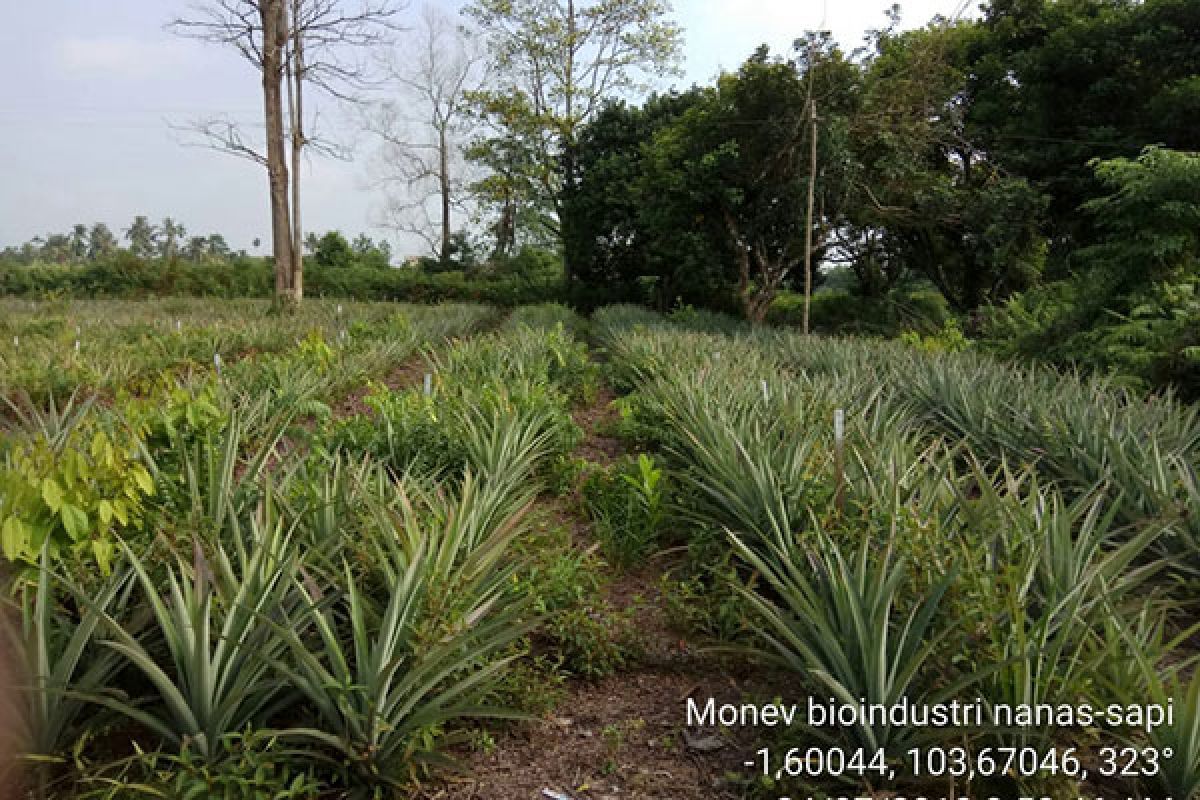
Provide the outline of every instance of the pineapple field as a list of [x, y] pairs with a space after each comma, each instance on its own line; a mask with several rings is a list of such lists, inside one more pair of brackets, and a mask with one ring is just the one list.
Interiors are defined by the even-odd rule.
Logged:
[[1168, 393], [1146, 394], [1093, 377], [1001, 362], [976, 352], [938, 353], [911, 341], [811, 336], [687, 308], [667, 315], [620, 304], [583, 316], [563, 306], [410, 305], [310, 299], [290, 315], [273, 313], [268, 300], [164, 299], [144, 301], [0, 298], [0, 545], [5, 613], [0, 736], [13, 755], [2, 784], [36, 798], [644, 798], [1196, 798], [1200, 789], [1200, 644], [1195, 594], [1200, 576], [1200, 411]]

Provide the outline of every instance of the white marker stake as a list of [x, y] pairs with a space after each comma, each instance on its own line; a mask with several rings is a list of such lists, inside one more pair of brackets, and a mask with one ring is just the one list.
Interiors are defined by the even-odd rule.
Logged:
[[843, 509], [844, 503], [843, 495], [844, 485], [844, 436], [845, 414], [844, 410], [839, 408], [834, 411], [834, 422], [836, 485], [834, 498], [835, 506], [840, 513]]
[[218, 376], [221, 376], [222, 372], [222, 361], [221, 357], [218, 353], [214, 353], [213, 362]]
[[181, 320], [177, 319], [175, 324], [175, 328], [177, 333], [181, 332]]
[[20, 345], [19, 340], [19, 336], [14, 335], [13, 340], [14, 348], [18, 350]]
[[340, 318], [343, 312], [343, 308], [341, 304], [338, 304], [336, 308], [336, 315]]
[[721, 356], [721, 355], [720, 351], [714, 351], [713, 356], [714, 360], [720, 360]]
[[74, 343], [74, 349], [77, 354], [80, 352], [81, 344], [79, 339], [77, 338]]
[[424, 377], [424, 392], [425, 396], [431, 396], [432, 392], [432, 373], [426, 373]]
[[764, 397], [764, 401], [770, 403], [770, 397], [768, 385], [767, 381], [764, 378], [761, 382], [762, 393]]

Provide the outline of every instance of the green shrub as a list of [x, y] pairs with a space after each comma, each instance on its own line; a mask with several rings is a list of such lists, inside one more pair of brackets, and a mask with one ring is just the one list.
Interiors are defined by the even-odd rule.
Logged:
[[[896, 336], [903, 332], [933, 333], [941, 329], [953, 318], [944, 296], [934, 289], [898, 289], [880, 298], [865, 297], [843, 288], [823, 288], [813, 293], [810, 305], [810, 329], [815, 332], [830, 333], [857, 333]], [[770, 307], [767, 318], [773, 325], [800, 326], [803, 318], [803, 294], [782, 291]]]
[[664, 472], [648, 454], [640, 454], [636, 459], [628, 458], [606, 468], [593, 469], [584, 480], [582, 491], [585, 506], [595, 525], [595, 531], [609, 560], [622, 567], [631, 566], [652, 552], [655, 547], [666, 516]]
[[952, 319], [946, 321], [942, 329], [933, 335], [923, 335], [915, 331], [908, 331], [900, 335], [900, 340], [904, 343], [928, 353], [949, 352], [959, 352], [968, 348], [970, 343], [963, 334], [961, 329], [956, 320]]
[[108, 573], [118, 533], [142, 528], [147, 498], [155, 493], [155, 483], [143, 457], [143, 430], [131, 429], [98, 416], [86, 415], [87, 404], [59, 419], [42, 418], [36, 410], [27, 411], [39, 421], [40, 433], [24, 441], [7, 444], [0, 467], [0, 552], [10, 561], [34, 564], [44, 546], [54, 554], [84, 554], [95, 561], [102, 572]]
[[567, 608], [551, 617], [546, 624], [546, 629], [562, 662], [562, 668], [571, 674], [588, 679], [597, 679], [606, 677], [627, 667], [639, 657], [643, 649], [643, 640], [637, 624], [639, 609], [637, 602], [621, 611], [604, 602]]

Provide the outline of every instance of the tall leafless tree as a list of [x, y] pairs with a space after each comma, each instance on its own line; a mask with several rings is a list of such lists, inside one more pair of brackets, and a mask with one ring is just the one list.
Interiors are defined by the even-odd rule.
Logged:
[[472, 95], [484, 85], [488, 70], [484, 52], [474, 44], [474, 37], [436, 5], [424, 5], [417, 27], [385, 61], [391, 95], [368, 113], [366, 127], [380, 139], [381, 180], [386, 194], [384, 223], [397, 231], [422, 237], [436, 257], [445, 257], [450, 250], [455, 213], [463, 210], [467, 167], [462, 151], [473, 124]]
[[263, 142], [247, 138], [240, 126], [228, 117], [198, 121], [189, 126], [211, 147], [260, 163], [268, 173], [277, 300], [289, 306], [303, 297], [303, 255], [300, 210], [300, 166], [305, 148], [330, 149], [305, 133], [304, 87], [311, 86], [338, 100], [352, 99], [368, 78], [364, 65], [351, 52], [383, 43], [394, 26], [393, 20], [402, 7], [399, 0], [235, 0], [204, 0], [192, 4], [190, 16], [176, 19], [167, 27], [181, 35], [232, 47], [256, 68], [261, 78], [264, 114]]

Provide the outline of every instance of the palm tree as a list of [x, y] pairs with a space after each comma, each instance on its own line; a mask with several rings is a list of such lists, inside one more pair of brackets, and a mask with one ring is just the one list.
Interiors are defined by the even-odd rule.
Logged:
[[192, 262], [202, 262], [208, 254], [208, 241], [207, 237], [199, 236], [193, 236], [188, 241], [183, 250], [184, 258]]
[[125, 237], [130, 243], [130, 253], [140, 258], [150, 258], [154, 253], [158, 236], [158, 229], [149, 222], [146, 216], [138, 215], [134, 220], [130, 227], [125, 230]]
[[70, 235], [70, 256], [72, 261], [80, 262], [86, 259], [89, 250], [88, 233], [87, 225], [81, 224], [75, 224]]
[[96, 223], [92, 228], [88, 237], [89, 242], [88, 247], [87, 258], [93, 261], [111, 254], [117, 250], [119, 242], [105, 223]]
[[184, 226], [176, 222], [170, 217], [165, 217], [161, 227], [163, 238], [161, 242], [160, 254], [163, 258], [172, 259], [176, 257], [179, 249], [179, 242], [183, 240], [186, 235], [186, 230]]
[[207, 239], [207, 249], [210, 256], [215, 259], [220, 260], [224, 260], [229, 257], [231, 250], [223, 235], [215, 233], [209, 235]]
[[66, 234], [51, 234], [46, 239], [43, 248], [43, 257], [60, 264], [66, 263], [69, 259], [71, 254], [71, 240]]

